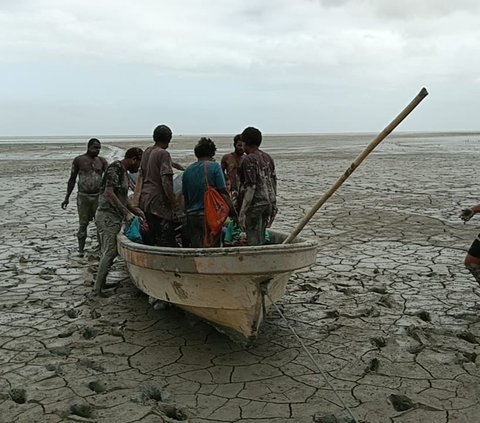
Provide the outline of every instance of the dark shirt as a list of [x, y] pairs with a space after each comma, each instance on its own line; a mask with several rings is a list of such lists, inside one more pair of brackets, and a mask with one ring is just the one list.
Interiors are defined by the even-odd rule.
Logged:
[[[165, 149], [155, 146], [153, 146], [146, 149], [142, 157], [141, 166], [143, 178], [143, 183], [140, 201], [140, 206], [143, 211], [149, 213], [156, 215], [164, 219], [172, 220], [174, 204], [171, 203], [174, 198], [173, 191], [173, 171], [171, 158], [169, 153]], [[165, 192], [165, 188], [162, 182], [162, 177], [170, 178], [171, 193]]]
[[253, 152], [244, 157], [239, 170], [242, 198], [245, 191], [248, 186], [255, 186], [255, 192], [250, 207], [270, 204], [276, 206], [276, 197], [277, 181], [274, 162], [270, 155], [260, 150]]
[[185, 203], [185, 207], [188, 214], [204, 214], [204, 194], [206, 191], [205, 164], [207, 164], [208, 174], [208, 185], [220, 191], [226, 191], [225, 179], [221, 167], [217, 162], [211, 161], [199, 161], [187, 167], [182, 176], [182, 189]]
[[105, 191], [106, 187], [111, 187], [120, 202], [126, 206], [128, 201], [128, 179], [126, 170], [122, 165], [120, 161], [113, 161], [107, 168], [103, 177], [98, 204], [97, 211], [112, 213], [123, 219], [123, 212], [119, 210], [113, 205], [110, 202], [105, 196]]

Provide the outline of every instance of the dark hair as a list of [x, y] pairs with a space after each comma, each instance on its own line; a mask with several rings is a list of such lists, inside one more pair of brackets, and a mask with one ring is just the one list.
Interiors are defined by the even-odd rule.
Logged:
[[135, 147], [131, 147], [133, 148], [129, 148], [125, 153], [125, 159], [141, 159], [142, 157], [143, 152], [142, 149]]
[[238, 134], [234, 136], [233, 141], [234, 146], [238, 141], [242, 141], [242, 137], [241, 134]]
[[261, 144], [262, 140], [262, 135], [260, 131], [256, 128], [252, 127], [248, 127], [242, 132], [241, 136], [242, 140], [243, 141], [245, 145], [256, 145], [258, 148]]
[[97, 143], [101, 144], [101, 142], [96, 138], [92, 138], [88, 141], [87, 148], [89, 148], [92, 144]]
[[172, 136], [172, 132], [170, 128], [167, 126], [162, 124], [156, 127], [153, 133], [153, 139], [155, 143], [163, 143], [168, 144], [171, 140]]
[[202, 137], [198, 142], [194, 149], [195, 156], [198, 158], [205, 157], [212, 157], [214, 156], [216, 151], [216, 147], [214, 143], [210, 138]]

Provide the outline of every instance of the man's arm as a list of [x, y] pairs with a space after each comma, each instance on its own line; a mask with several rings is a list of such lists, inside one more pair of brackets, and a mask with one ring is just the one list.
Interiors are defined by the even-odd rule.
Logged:
[[166, 198], [166, 202], [168, 207], [172, 208], [172, 215], [173, 213], [173, 209], [175, 202], [175, 197], [173, 187], [173, 175], [171, 174], [165, 174], [161, 176], [161, 181]]
[[70, 177], [67, 183], [67, 192], [64, 200], [61, 204], [62, 209], [66, 209], [67, 205], [69, 204], [69, 200], [71, 193], [72, 193], [75, 186], [77, 176], [79, 172], [78, 159], [79, 158], [75, 158], [72, 164]]
[[120, 200], [119, 200], [114, 191], [114, 187], [110, 186], [106, 186], [104, 193], [105, 197], [113, 207], [117, 209], [125, 218], [128, 221], [133, 217], [132, 214], [127, 207], [124, 206]]
[[183, 171], [185, 170], [185, 167], [178, 163], [174, 162], [172, 162], [172, 167], [178, 170]]
[[245, 231], [246, 215], [246, 214], [250, 206], [254, 196], [256, 186], [254, 185], [250, 185], [246, 187], [240, 212], [239, 215], [239, 225], [243, 231], [244, 229]]

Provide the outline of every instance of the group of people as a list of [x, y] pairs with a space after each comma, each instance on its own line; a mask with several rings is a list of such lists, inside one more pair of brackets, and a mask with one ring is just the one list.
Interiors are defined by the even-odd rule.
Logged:
[[[230, 211], [230, 225], [245, 233], [247, 245], [262, 245], [266, 243], [267, 228], [271, 225], [277, 212], [276, 201], [277, 181], [274, 161], [270, 155], [260, 149], [262, 134], [257, 128], [249, 127], [234, 138], [234, 152], [224, 155], [220, 164], [215, 161], [216, 145], [211, 139], [203, 137], [197, 142], [194, 151], [197, 161], [186, 168], [173, 162], [167, 150], [172, 140], [172, 132], [167, 125], [158, 125], [153, 132], [154, 144], [144, 151], [135, 147], [127, 150], [123, 159], [115, 161], [108, 165], [106, 160], [99, 156], [102, 144], [95, 137], [89, 141], [86, 153], [74, 159], [62, 208], [66, 208], [78, 177], [77, 209], [79, 217], [78, 250], [80, 256], [84, 255], [88, 223], [95, 219], [101, 254], [94, 290], [99, 295], [103, 295], [107, 274], [117, 254], [116, 238], [124, 222], [130, 222], [135, 216], [139, 217], [148, 229], [147, 243], [159, 246], [197, 248], [205, 247], [206, 233], [204, 195], [208, 187], [213, 188], [222, 196]], [[181, 193], [175, 193], [173, 168], [183, 170]], [[207, 245], [219, 247], [222, 241], [221, 232]], [[138, 176], [134, 184], [130, 175], [138, 172]], [[128, 195], [129, 188], [136, 188], [132, 197]]]

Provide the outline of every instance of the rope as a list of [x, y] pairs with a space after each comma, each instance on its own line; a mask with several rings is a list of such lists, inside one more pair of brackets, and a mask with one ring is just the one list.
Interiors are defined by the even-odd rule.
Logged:
[[301, 339], [297, 334], [284, 315], [279, 308], [272, 299], [268, 293], [266, 288], [263, 292], [274, 306], [279, 314], [293, 334], [299, 342], [301, 346], [307, 354], [310, 359], [317, 368], [321, 374], [328, 385], [332, 390], [342, 405], [344, 409], [348, 412], [351, 418], [353, 419], [354, 423], [359, 423], [358, 421], [350, 409], [345, 403], [339, 395], [333, 386], [329, 381], [324, 371], [323, 371], [318, 363], [310, 353]]

